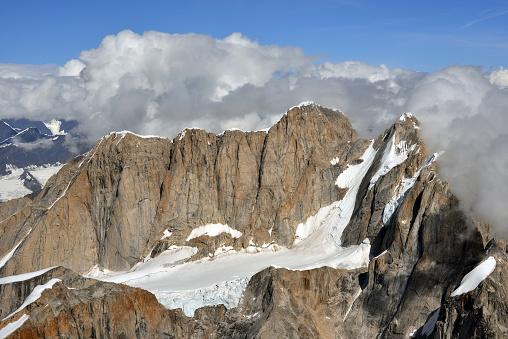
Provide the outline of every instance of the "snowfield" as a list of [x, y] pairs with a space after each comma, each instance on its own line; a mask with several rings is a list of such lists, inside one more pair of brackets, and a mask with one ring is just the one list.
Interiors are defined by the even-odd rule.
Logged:
[[[25, 169], [7, 165], [7, 170], [11, 170], [11, 173], [4, 176], [0, 176], [0, 202], [22, 197], [33, 192], [24, 186], [20, 177]], [[59, 164], [54, 165], [36, 166], [25, 167], [43, 187], [51, 176], [57, 173], [61, 169], [63, 165]]]
[[187, 316], [192, 316], [196, 308], [209, 305], [225, 304], [228, 308], [236, 306], [249, 279], [258, 272], [270, 266], [274, 266], [297, 270], [303, 270], [326, 266], [349, 269], [366, 266], [369, 261], [370, 244], [366, 242], [358, 246], [342, 249], [327, 254], [323, 250], [315, 249], [301, 250], [297, 247], [292, 249], [285, 248], [275, 251], [271, 248], [258, 248], [259, 253], [249, 253], [245, 250], [239, 251], [229, 251], [212, 258], [205, 258], [195, 262], [179, 263], [187, 256], [191, 256], [193, 251], [186, 247], [172, 249], [169, 253], [164, 253], [136, 267], [130, 272], [110, 272], [100, 275], [96, 274], [95, 278], [106, 281], [125, 284], [135, 287], [140, 287], [153, 293], [162, 304], [169, 308], [182, 307]]

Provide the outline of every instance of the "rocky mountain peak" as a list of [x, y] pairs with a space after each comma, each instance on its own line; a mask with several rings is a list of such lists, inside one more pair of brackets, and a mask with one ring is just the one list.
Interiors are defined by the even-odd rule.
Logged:
[[[296, 133], [302, 139], [317, 140], [321, 144], [326, 142], [333, 137], [342, 141], [351, 141], [357, 137], [357, 133], [351, 125], [348, 118], [343, 115], [340, 111], [326, 108], [314, 103], [303, 103], [288, 110], [274, 127], [289, 132], [289, 134]], [[299, 131], [303, 134], [298, 134]]]
[[[111, 308], [118, 301], [133, 311], [120, 321], [111, 321], [113, 334], [133, 332], [156, 337], [162, 332], [197, 337], [262, 337], [272, 333], [287, 337], [379, 337], [400, 338], [431, 333], [430, 326], [452, 338], [455, 324], [464, 324], [470, 315], [483, 320], [479, 305], [456, 302], [451, 292], [461, 283], [459, 279], [485, 259], [487, 246], [499, 262], [506, 260], [506, 251], [486, 241], [485, 231], [463, 213], [448, 184], [437, 177], [435, 155], [427, 155], [417, 119], [407, 112], [375, 140], [360, 139], [343, 113], [307, 102], [289, 109], [268, 132], [226, 131], [218, 135], [199, 129], [185, 129], [175, 138], [144, 137], [128, 132], [115, 132], [101, 139], [90, 152], [73, 159], [52, 177], [36, 197], [0, 205], [2, 220], [0, 224], [0, 276], [13, 281], [0, 288], [0, 293], [22, 288], [25, 296], [39, 284], [48, 288], [41, 300], [0, 324], [0, 329], [28, 314], [20, 328], [23, 333], [54, 333], [55, 329], [44, 324], [61, 323], [62, 336], [73, 332], [64, 328], [79, 328], [82, 333], [98, 333], [98, 324], [67, 316], [75, 310], [87, 315], [98, 307]], [[182, 307], [187, 298], [204, 307], [184, 316], [181, 311], [167, 311], [147, 292], [108, 283], [82, 282], [83, 288], [76, 287], [76, 276], [59, 270], [39, 274], [29, 273], [60, 265], [74, 271], [149, 289], [168, 308]], [[489, 290], [498, 283], [506, 264], [498, 264], [490, 277], [474, 292], [459, 300], [485, 302]], [[491, 329], [503, 334], [504, 319], [479, 321], [485, 334]], [[507, 300], [499, 293], [489, 307], [505, 309]], [[41, 316], [41, 307], [47, 304], [53, 311], [50, 316]], [[9, 313], [23, 303], [9, 299]], [[157, 321], [145, 321], [143, 314], [156, 314]], [[107, 277], [108, 270], [117, 271], [117, 277]], [[106, 322], [107, 309], [99, 318]]]

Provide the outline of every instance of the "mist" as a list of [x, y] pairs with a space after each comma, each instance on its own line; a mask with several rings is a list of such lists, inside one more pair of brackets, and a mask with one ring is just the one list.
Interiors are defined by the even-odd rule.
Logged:
[[421, 121], [421, 132], [430, 152], [446, 151], [440, 159], [440, 178], [450, 181], [453, 192], [463, 201], [464, 209], [494, 225], [499, 232], [507, 231], [508, 212], [505, 201], [508, 191], [508, 70], [503, 69], [484, 71], [481, 67], [453, 65], [432, 73], [370, 65], [360, 61], [347, 61], [339, 63], [320, 62], [297, 47], [263, 46], [238, 33], [219, 39], [197, 34], [169, 34], [152, 31], [139, 35], [128, 30], [107, 37], [96, 49], [83, 51], [78, 58], [68, 61], [64, 66], [0, 64], [0, 119], [21, 117], [48, 122], [55, 118], [79, 121], [78, 131], [94, 141], [112, 131], [129, 130], [141, 134], [159, 135], [172, 138], [186, 127], [198, 127], [217, 133], [233, 127], [248, 130], [262, 129], [273, 125], [288, 108], [303, 101], [311, 100], [323, 106], [340, 109], [349, 118], [361, 137], [375, 138], [404, 112], [411, 112]]

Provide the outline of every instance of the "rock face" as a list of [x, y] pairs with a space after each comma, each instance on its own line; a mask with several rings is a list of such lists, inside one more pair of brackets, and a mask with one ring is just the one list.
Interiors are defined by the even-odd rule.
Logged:
[[[34, 285], [46, 284], [51, 279], [59, 279], [50, 289], [46, 289], [38, 299], [26, 307], [24, 313], [29, 316], [16, 331], [11, 334], [10, 338], [45, 338], [49, 337], [70, 338], [191, 338], [207, 338], [226, 311], [224, 306], [202, 308], [193, 319], [187, 317], [179, 310], [169, 310], [157, 302], [152, 294], [144, 290], [117, 284], [100, 282], [92, 279], [86, 279], [69, 270], [59, 267], [30, 279], [9, 284], [0, 285], [2, 296], [14, 290], [21, 294], [34, 291]], [[0, 331], [8, 325], [14, 323], [21, 318], [20, 314], [14, 314], [0, 324]], [[10, 307], [8, 311], [2, 310], [2, 317], [11, 312], [15, 307]]]
[[[438, 313], [435, 323], [434, 330], [427, 336], [423, 327], [416, 333], [415, 337], [444, 338], [504, 338], [508, 336], [508, 320], [506, 316], [508, 313], [507, 297], [506, 293], [508, 285], [507, 256], [506, 251], [497, 246], [494, 241], [487, 246], [488, 251], [487, 255], [492, 255], [496, 260], [496, 268], [479, 286], [472, 291], [447, 299], [436, 312]], [[433, 322], [429, 319], [428, 324]]]
[[[275, 336], [293, 338], [397, 338], [419, 337], [448, 338], [480, 337], [484, 338], [507, 337], [507, 244], [489, 233], [488, 226], [465, 215], [447, 183], [437, 178], [437, 154], [427, 157], [424, 143], [418, 136], [418, 120], [407, 113], [375, 140], [356, 140], [356, 133], [342, 113], [312, 104], [293, 108], [267, 132], [227, 131], [219, 135], [196, 129], [187, 129], [174, 139], [144, 138], [128, 133], [114, 133], [104, 138], [88, 153], [74, 159], [52, 178], [36, 197], [0, 205], [0, 256], [10, 258], [0, 264], [0, 276], [5, 277], [60, 265], [83, 274], [95, 267], [125, 271], [147, 257], [155, 257], [173, 245], [197, 247], [193, 260], [204, 258], [221, 246], [244, 249], [253, 244], [293, 245], [298, 225], [317, 213], [320, 209], [344, 198], [349, 189], [336, 183], [336, 178], [357, 164], [367, 164], [350, 218], [338, 242], [344, 247], [370, 242], [371, 259], [367, 267], [347, 271], [328, 267], [299, 271], [270, 267], [251, 277], [238, 306], [228, 310], [221, 306], [200, 308], [191, 319], [178, 310], [166, 310], [148, 291], [87, 279], [67, 269], [57, 268], [22, 281], [0, 285], [2, 300], [2, 318], [18, 309], [35, 288], [57, 278], [61, 280], [44, 291], [39, 299], [0, 324], [0, 330], [18, 320], [25, 320], [11, 336], [118, 337], [261, 338]], [[471, 292], [451, 297], [462, 277], [488, 256], [494, 256], [496, 269]], [[214, 236], [194, 230], [208, 224], [220, 224], [231, 231]], [[373, 158], [362, 158], [371, 149]]]
[[366, 269], [352, 270], [338, 270], [327, 267], [306, 271], [293, 271], [271, 267], [255, 275], [251, 280], [244, 293], [242, 301], [238, 307], [228, 311], [220, 325], [217, 336], [221, 338], [266, 338], [270, 337], [293, 338], [304, 338], [308, 337], [333, 338], [343, 331], [344, 320], [348, 317], [352, 306], [364, 286], [366, 275]]
[[[274, 242], [280, 245], [293, 244], [296, 225], [323, 207], [339, 199], [341, 193], [334, 184], [334, 180], [340, 172], [341, 166], [331, 166], [329, 161], [334, 154], [349, 160], [360, 156], [366, 144], [361, 142], [349, 148], [356, 135], [347, 118], [339, 112], [313, 105], [293, 108], [268, 132], [252, 132], [228, 131], [218, 136], [202, 130], [184, 130], [174, 141], [158, 138], [142, 138], [132, 134], [114, 133], [104, 138], [86, 155], [73, 159], [52, 179], [34, 200], [28, 218], [17, 215], [5, 221], [10, 231], [4, 237], [0, 246], [0, 253], [6, 253], [22, 240], [17, 253], [2, 270], [5, 275], [24, 273], [55, 265], [63, 265], [81, 273], [88, 272], [94, 266], [115, 270], [128, 269], [148, 255], [155, 248], [155, 254], [172, 245], [197, 245], [196, 259], [214, 253], [220, 243], [237, 249], [247, 247], [250, 243], [261, 244]], [[201, 237], [187, 241], [192, 229], [210, 223], [225, 224], [242, 233], [242, 237]], [[172, 232], [172, 237], [161, 240], [164, 231]], [[79, 252], [79, 256], [66, 255], [72, 251]], [[35, 252], [41, 254], [36, 258], [32, 257]]]

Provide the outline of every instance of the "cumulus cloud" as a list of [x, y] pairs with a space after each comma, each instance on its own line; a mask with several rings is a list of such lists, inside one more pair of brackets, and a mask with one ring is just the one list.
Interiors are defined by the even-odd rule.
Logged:
[[72, 59], [67, 62], [64, 66], [58, 68], [57, 71], [57, 75], [61, 77], [64, 76], [73, 76], [75, 77], [80, 75], [81, 71], [85, 68], [85, 64], [79, 60], [75, 59]]
[[467, 210], [493, 224], [503, 231], [508, 230], [506, 221], [508, 216], [505, 200], [508, 195], [508, 178], [506, 172], [508, 168], [508, 133], [506, 129], [508, 125], [508, 93], [489, 80], [489, 75], [483, 74], [481, 68], [470, 66], [451, 66], [427, 76], [415, 85], [408, 98], [407, 109], [415, 112], [422, 123], [422, 133], [428, 147], [433, 151], [442, 150], [446, 152], [440, 159], [441, 166], [440, 175], [451, 183], [452, 190], [458, 195]]
[[504, 226], [508, 213], [501, 203], [507, 195], [508, 181], [506, 175], [508, 156], [503, 147], [507, 146], [507, 134], [503, 127], [507, 126], [508, 74], [503, 68], [485, 73], [479, 67], [454, 65], [430, 74], [396, 68], [390, 69], [384, 65], [374, 66], [358, 61], [316, 63], [313, 58], [297, 47], [262, 46], [237, 32], [221, 40], [198, 34], [169, 34], [151, 31], [140, 35], [127, 30], [108, 37], [95, 49], [83, 51], [78, 59], [71, 60], [61, 67], [0, 64], [0, 118], [21, 116], [46, 121], [56, 118], [79, 121], [79, 129], [93, 140], [114, 130], [128, 129], [141, 134], [156, 134], [174, 138], [182, 128], [195, 126], [216, 132], [235, 127], [245, 130], [254, 130], [268, 127], [278, 120], [286, 109], [302, 101], [312, 100], [324, 106], [340, 109], [347, 115], [362, 137], [376, 137], [405, 111], [410, 111], [422, 121], [422, 132], [430, 150], [448, 152], [442, 158], [442, 178], [449, 180], [466, 207], [492, 223]]
[[503, 68], [504, 67], [500, 67], [500, 69], [490, 72], [487, 76], [489, 80], [492, 84], [497, 86], [503, 89], [508, 89], [508, 70]]

